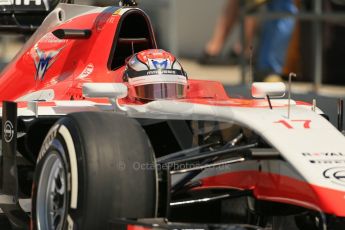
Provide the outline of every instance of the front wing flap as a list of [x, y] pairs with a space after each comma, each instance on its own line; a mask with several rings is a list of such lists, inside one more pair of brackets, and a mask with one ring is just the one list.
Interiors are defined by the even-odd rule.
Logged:
[[143, 219], [135, 220], [121, 219], [113, 220], [109, 222], [109, 229], [124, 230], [263, 230], [263, 228], [256, 226], [240, 224], [209, 224], [187, 223], [178, 223], [170, 222], [165, 219], [154, 218], [156, 219]]

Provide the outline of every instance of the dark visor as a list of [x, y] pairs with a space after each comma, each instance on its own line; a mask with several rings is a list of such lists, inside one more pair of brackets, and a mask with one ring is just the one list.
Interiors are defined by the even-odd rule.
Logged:
[[136, 86], [135, 89], [137, 98], [145, 99], [149, 100], [166, 99], [178, 99], [185, 98], [186, 96], [186, 85], [173, 83], [158, 83], [156, 84], [151, 84]]

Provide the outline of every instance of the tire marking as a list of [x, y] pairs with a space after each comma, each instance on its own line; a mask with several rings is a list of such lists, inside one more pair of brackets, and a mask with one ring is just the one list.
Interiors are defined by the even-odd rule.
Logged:
[[46, 153], [48, 149], [52, 143], [56, 135], [59, 125], [54, 125], [50, 130], [45, 139], [42, 146], [39, 154], [37, 159], [37, 163], [41, 160]]
[[73, 220], [69, 214], [67, 217], [67, 225], [68, 223], [67, 229], [69, 230], [73, 230], [74, 224]]
[[67, 128], [63, 125], [61, 125], [59, 131], [60, 134], [64, 137], [66, 144], [69, 156], [70, 161], [71, 177], [71, 198], [70, 207], [75, 209], [77, 208], [78, 192], [78, 171], [76, 154], [72, 137], [70, 133]]

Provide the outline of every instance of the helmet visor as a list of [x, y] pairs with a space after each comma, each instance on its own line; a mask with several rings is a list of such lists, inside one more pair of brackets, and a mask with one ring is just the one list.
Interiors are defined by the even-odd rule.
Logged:
[[181, 99], [186, 97], [186, 85], [173, 83], [158, 83], [154, 84], [149, 84], [137, 86], [135, 86], [136, 97], [138, 98], [150, 100], [169, 99]]

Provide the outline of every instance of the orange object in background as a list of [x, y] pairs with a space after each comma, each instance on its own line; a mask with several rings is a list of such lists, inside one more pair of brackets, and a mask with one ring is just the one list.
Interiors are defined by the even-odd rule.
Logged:
[[[283, 69], [283, 74], [287, 76], [291, 72], [297, 73], [301, 73], [301, 69], [300, 42], [301, 35], [300, 32], [301, 27], [299, 21], [296, 21], [296, 23], [293, 34], [292, 35], [287, 54], [286, 59], [285, 65]], [[295, 4], [299, 9], [300, 11], [301, 7], [301, 1], [299, 0], [295, 0]]]
[[300, 24], [297, 22], [290, 42], [287, 54], [285, 65], [283, 70], [283, 74], [287, 76], [290, 72], [299, 73], [301, 72], [301, 65], [300, 46]]

